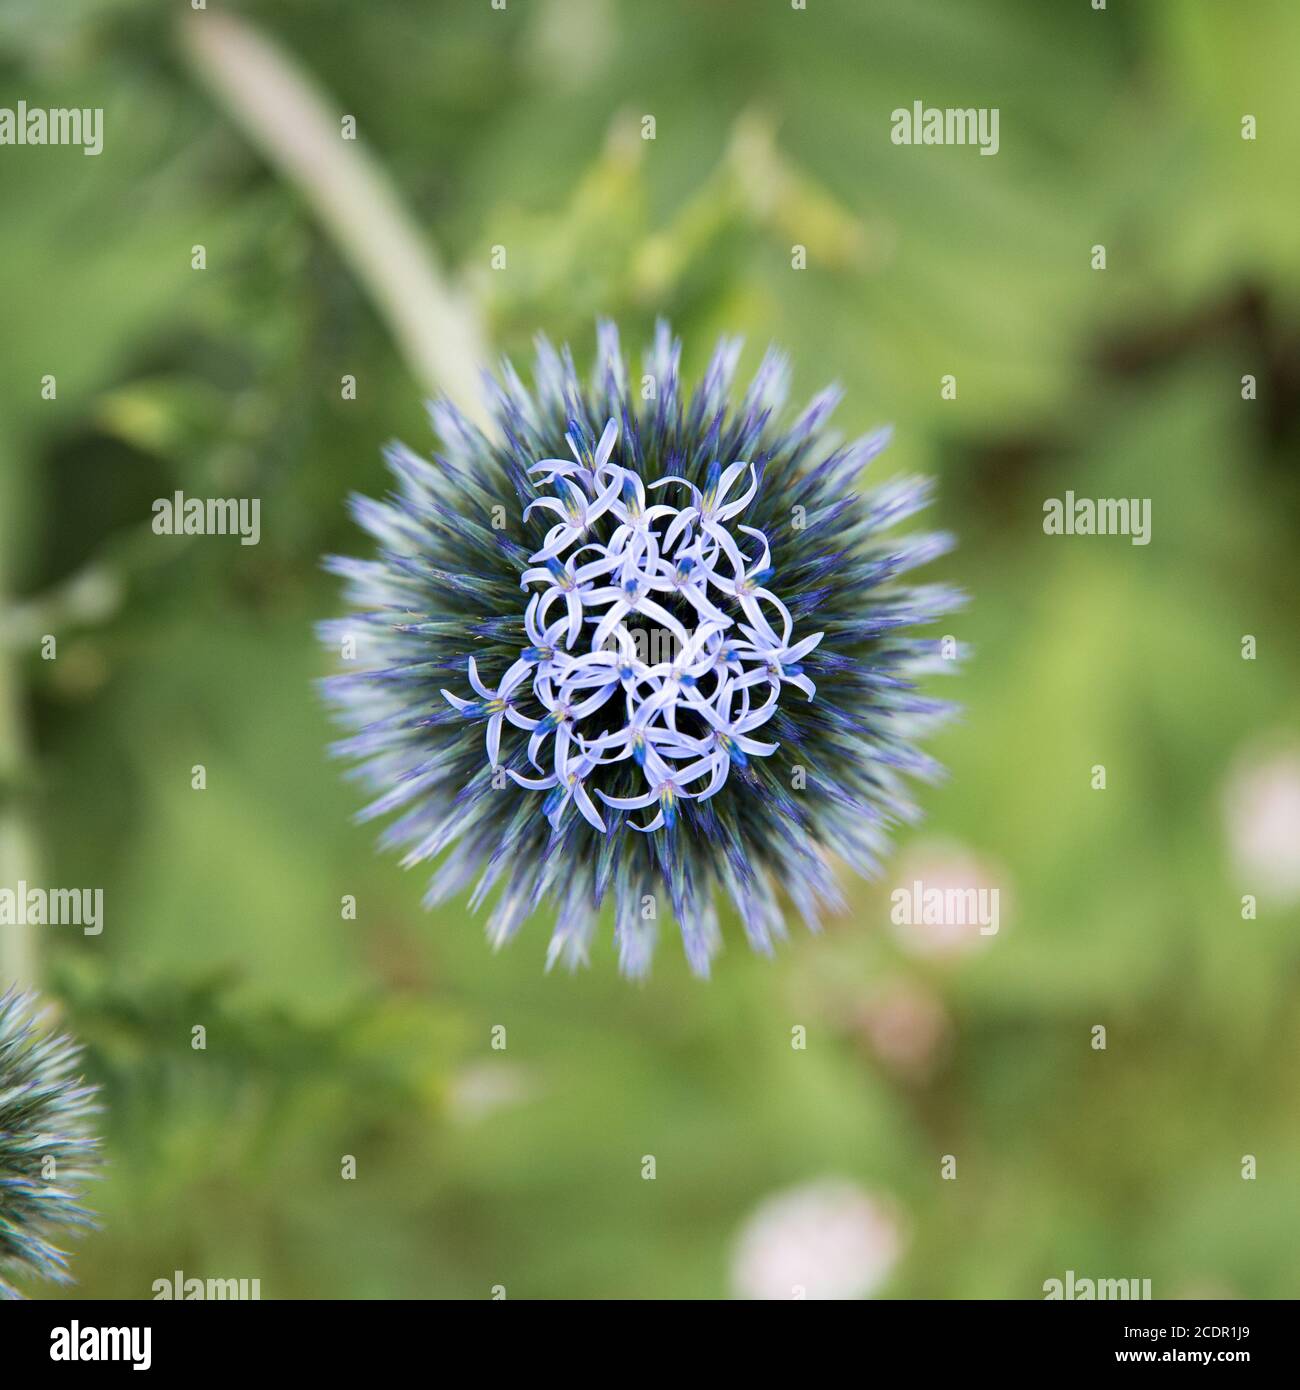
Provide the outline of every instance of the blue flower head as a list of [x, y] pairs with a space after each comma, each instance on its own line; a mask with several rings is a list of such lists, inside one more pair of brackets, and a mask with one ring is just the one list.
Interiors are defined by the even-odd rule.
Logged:
[[771, 352], [740, 399], [728, 397], [740, 345], [723, 341], [696, 391], [686, 395], [679, 380], [680, 346], [661, 323], [636, 387], [630, 387], [614, 326], [601, 324], [591, 385], [581, 383], [569, 354], [540, 341], [531, 392], [508, 363], [488, 389], [498, 437], [489, 439], [446, 402], [430, 407], [443, 450], [430, 463], [397, 446], [388, 456], [398, 486], [383, 503], [354, 498], [354, 516], [380, 545], [375, 560], [331, 559], [359, 613], [321, 628], [336, 650], [355, 637], [366, 669], [327, 679], [326, 693], [351, 735], [338, 745], [376, 794], [363, 817], [396, 814], [383, 839], [414, 865], [443, 856], [429, 884], [429, 905], [471, 887], [473, 906], [496, 894], [488, 935], [499, 945], [546, 903], [557, 913], [548, 961], [585, 962], [602, 908], [612, 905], [621, 969], [636, 977], [648, 971], [658, 922], [672, 912], [693, 970], [703, 975], [721, 943], [715, 901], [729, 898], [753, 947], [766, 953], [785, 932], [786, 901], [815, 929], [821, 909], [840, 906], [832, 855], [866, 875], [875, 871], [890, 824], [915, 814], [901, 778], [939, 771], [912, 743], [948, 709], [914, 692], [914, 677], [939, 656], [940, 640], [910, 634], [958, 605], [953, 590], [908, 584], [905, 575], [949, 547], [944, 535], [893, 536], [890, 529], [928, 503], [928, 485], [911, 479], [862, 492], [858, 475], [888, 440], [883, 431], [844, 445], [824, 429], [839, 393], [827, 390], [786, 424], [787, 363]]
[[0, 1299], [15, 1299], [21, 1296], [9, 1280], [18, 1276], [71, 1283], [67, 1256], [53, 1241], [95, 1224], [78, 1197], [80, 1186], [98, 1167], [98, 1140], [92, 1136], [91, 1116], [96, 1113], [95, 1089], [82, 1084], [76, 1073], [81, 1050], [66, 1036], [42, 1031], [33, 1017], [33, 1000], [11, 989], [0, 998]]

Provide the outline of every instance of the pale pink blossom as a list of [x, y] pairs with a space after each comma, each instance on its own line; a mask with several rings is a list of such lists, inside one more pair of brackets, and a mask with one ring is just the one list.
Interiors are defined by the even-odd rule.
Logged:
[[739, 1235], [732, 1265], [732, 1288], [739, 1298], [767, 1300], [798, 1299], [842, 1300], [872, 1297], [886, 1284], [902, 1252], [904, 1240], [900, 1222], [890, 1205], [848, 1180], [830, 1178], [781, 1191], [763, 1201], [748, 1218]]

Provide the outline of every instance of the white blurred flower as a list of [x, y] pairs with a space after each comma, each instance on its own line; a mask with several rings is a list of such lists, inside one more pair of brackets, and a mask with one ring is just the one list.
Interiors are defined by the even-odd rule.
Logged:
[[1293, 746], [1279, 752], [1251, 751], [1239, 757], [1229, 775], [1223, 799], [1227, 837], [1245, 888], [1266, 892], [1286, 905], [1300, 900], [1300, 750]]
[[764, 1300], [816, 1299], [838, 1300], [870, 1297], [887, 1281], [903, 1249], [902, 1227], [890, 1207], [847, 1179], [827, 1179], [779, 1192], [762, 1202], [748, 1218], [738, 1238], [732, 1266], [732, 1284], [736, 1297]]
[[[1006, 926], [1010, 897], [1008, 875], [959, 842], [935, 838], [915, 841], [900, 858], [889, 880], [891, 889], [889, 919], [898, 942], [908, 953], [922, 957], [956, 957], [987, 946]], [[943, 907], [932, 911], [931, 904], [938, 902]]]
[[524, 1069], [501, 1061], [486, 1061], [465, 1065], [452, 1078], [448, 1096], [448, 1108], [451, 1118], [460, 1124], [474, 1124], [501, 1110], [525, 1103], [538, 1095], [538, 1088]]

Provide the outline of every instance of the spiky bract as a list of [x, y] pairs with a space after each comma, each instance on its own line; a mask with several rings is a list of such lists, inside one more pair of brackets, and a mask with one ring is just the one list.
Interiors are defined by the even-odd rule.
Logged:
[[[442, 448], [429, 463], [398, 444], [387, 455], [398, 486], [383, 503], [355, 496], [352, 512], [381, 547], [376, 560], [330, 559], [359, 613], [321, 626], [325, 640], [364, 668], [326, 681], [328, 695], [352, 735], [336, 746], [376, 795], [362, 818], [396, 815], [381, 843], [404, 849], [406, 866], [446, 856], [429, 883], [429, 905], [472, 886], [472, 906], [499, 891], [488, 925], [494, 944], [509, 939], [546, 900], [558, 910], [548, 960], [585, 961], [602, 906], [612, 904], [621, 968], [632, 976], [648, 971], [659, 914], [670, 907], [692, 968], [704, 975], [720, 942], [715, 896], [733, 902], [751, 946], [766, 952], [785, 931], [784, 895], [810, 926], [841, 901], [831, 856], [872, 875], [891, 823], [914, 816], [902, 774], [931, 778], [939, 769], [913, 742], [949, 708], [914, 692], [915, 676], [940, 666], [940, 639], [912, 634], [959, 604], [955, 591], [901, 580], [950, 545], [944, 534], [891, 535], [891, 527], [927, 505], [928, 483], [905, 478], [862, 492], [858, 475], [888, 440], [884, 430], [845, 445], [825, 427], [840, 393], [826, 390], [792, 421], [781, 423], [789, 367], [772, 351], [739, 402], [728, 400], [740, 344], [721, 342], [698, 388], [688, 396], [679, 379], [680, 346], [662, 324], [633, 387], [612, 325], [601, 324], [591, 384], [581, 383], [569, 355], [539, 341], [532, 392], [506, 362], [488, 394], [500, 437], [489, 439], [446, 402], [430, 406]], [[649, 627], [669, 636], [661, 661], [641, 649]]]
[[53, 1242], [95, 1224], [81, 1202], [81, 1186], [98, 1168], [98, 1140], [92, 1133], [96, 1088], [84, 1085], [77, 1074], [81, 1048], [67, 1036], [42, 1029], [34, 1013], [35, 1000], [12, 989], [0, 997], [0, 1300], [22, 1297], [9, 1279], [32, 1278], [71, 1283], [67, 1254]]

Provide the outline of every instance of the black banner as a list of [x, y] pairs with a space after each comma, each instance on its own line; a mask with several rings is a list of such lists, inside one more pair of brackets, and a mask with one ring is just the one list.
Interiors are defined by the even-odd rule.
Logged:
[[[883, 1356], [920, 1370], [1016, 1367], [1036, 1373], [1166, 1365], [1203, 1368], [1286, 1367], [1292, 1360], [1294, 1309], [1293, 1303], [1187, 1302], [1162, 1304], [1015, 1302], [875, 1302], [838, 1310], [831, 1323], [818, 1323], [814, 1311], [798, 1310], [778, 1330], [853, 1338], [864, 1376]], [[95, 1378], [114, 1374], [174, 1376], [192, 1370], [242, 1372], [249, 1369], [373, 1373], [379, 1358], [425, 1358], [445, 1305], [386, 1302], [323, 1303], [65, 1302], [12, 1304], [2, 1313], [5, 1383], [17, 1385], [21, 1371]], [[458, 1330], [470, 1336], [515, 1327], [518, 1331], [554, 1329], [554, 1309], [523, 1301], [515, 1307], [456, 1305]], [[755, 1308], [735, 1303], [728, 1312], [708, 1304], [710, 1334], [746, 1328]], [[655, 1317], [690, 1322], [704, 1304], [663, 1304]], [[607, 1334], [615, 1331], [625, 1304], [602, 1304], [599, 1316]], [[635, 1336], [639, 1366], [648, 1358], [643, 1322]], [[763, 1317], [764, 1347], [774, 1326]], [[503, 1343], [487, 1342], [494, 1360]], [[662, 1339], [667, 1373], [670, 1340]]]

